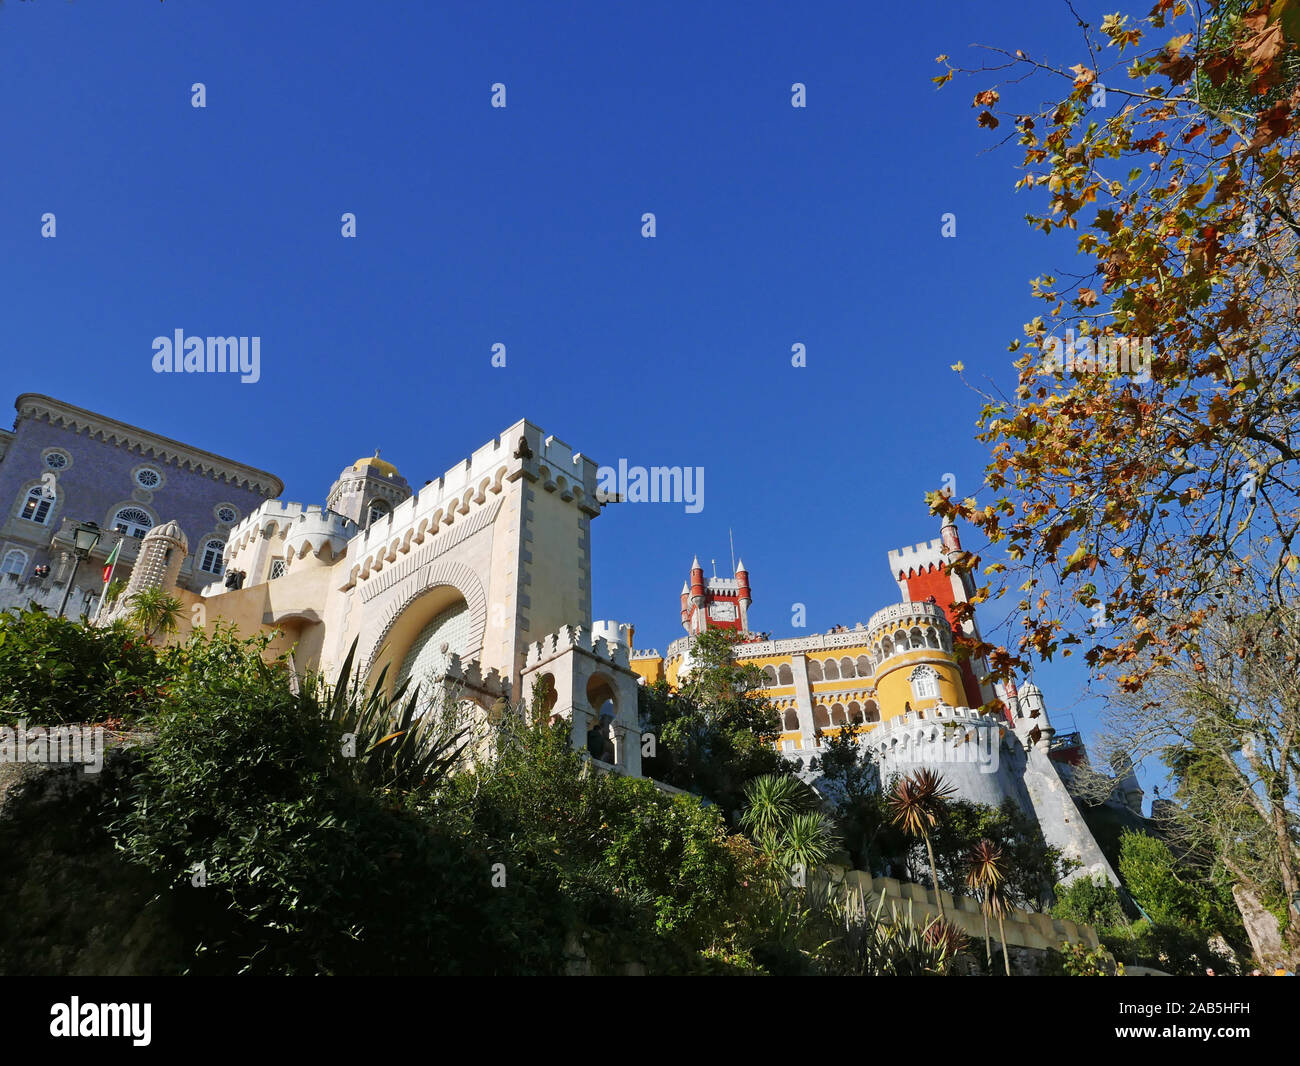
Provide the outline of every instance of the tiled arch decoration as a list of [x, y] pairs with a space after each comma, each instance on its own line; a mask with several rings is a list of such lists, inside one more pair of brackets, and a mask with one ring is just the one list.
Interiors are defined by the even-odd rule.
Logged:
[[448, 586], [455, 588], [465, 600], [470, 616], [468, 647], [474, 650], [466, 658], [477, 658], [481, 651], [487, 620], [487, 602], [479, 579], [469, 567], [455, 561], [447, 561], [431, 566], [421, 580], [419, 589], [404, 599], [386, 609], [378, 635], [370, 644], [363, 660], [362, 677], [369, 679], [378, 650], [382, 648], [391, 630], [402, 614], [418, 600], [438, 588]]

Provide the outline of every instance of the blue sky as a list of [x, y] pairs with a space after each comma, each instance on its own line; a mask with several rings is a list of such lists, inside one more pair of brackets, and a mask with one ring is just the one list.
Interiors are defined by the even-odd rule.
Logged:
[[[672, 504], [609, 508], [593, 526], [595, 616], [635, 622], [639, 645], [664, 646], [680, 633], [676, 599], [693, 554], [729, 570], [729, 528], [752, 576], [754, 626], [784, 636], [860, 621], [896, 598], [886, 551], [938, 535], [922, 497], [952, 473], [959, 494], [977, 496], [986, 454], [972, 436], [980, 401], [948, 367], [961, 359], [970, 377], [1013, 382], [1006, 345], [1034, 312], [1027, 279], [1070, 263], [1069, 237], [1047, 238], [1025, 225], [1026, 195], [1014, 193], [1016, 151], [975, 127], [969, 80], [934, 89], [938, 53], [975, 64], [974, 41], [1075, 61], [1081, 55], [1075, 20], [1063, 2], [894, 4], [270, 3], [260, 0], [110, 4], [10, 0], [0, 8], [0, 250], [4, 359], [10, 393], [40, 391], [271, 470], [286, 482], [286, 498], [320, 502], [341, 467], [378, 446], [417, 487], [523, 416], [601, 462], [705, 467], [705, 508], [698, 515]], [[153, 374], [151, 340], [174, 331], [261, 337], [261, 381]], [[1064, 662], [1038, 671], [1051, 711], [1092, 728], [1084, 671]], [[792, 604], [806, 604], [809, 630], [791, 629]], [[791, 83], [806, 83], [808, 107], [791, 108]], [[957, 214], [957, 238], [940, 237], [942, 213]], [[492, 83], [505, 83], [508, 107], [490, 108]], [[340, 237], [342, 213], [356, 213], [357, 238]], [[57, 238], [40, 238], [43, 213], [56, 213]], [[807, 368], [790, 367], [792, 344], [806, 344]], [[191, 107], [192, 83], [205, 83], [207, 107]], [[655, 239], [640, 236], [645, 211], [658, 219]], [[507, 367], [489, 365], [496, 342], [506, 345]]]

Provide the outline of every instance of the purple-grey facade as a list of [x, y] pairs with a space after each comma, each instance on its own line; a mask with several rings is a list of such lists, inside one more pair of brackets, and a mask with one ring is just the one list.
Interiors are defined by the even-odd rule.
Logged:
[[[78, 566], [66, 613], [71, 617], [94, 612], [102, 588], [102, 569], [115, 544], [122, 544], [113, 580], [128, 578], [144, 532], [167, 521], [177, 521], [187, 537], [189, 553], [182, 566], [179, 585], [196, 590], [221, 579], [221, 553], [228, 530], [266, 500], [280, 496], [284, 484], [273, 474], [43, 395], [27, 393], [17, 397], [14, 430], [0, 433], [0, 610], [34, 603], [57, 610], [74, 568], [73, 531], [79, 523], [96, 523], [103, 532], [92, 554]], [[38, 568], [49, 566], [49, 575], [41, 576]]]

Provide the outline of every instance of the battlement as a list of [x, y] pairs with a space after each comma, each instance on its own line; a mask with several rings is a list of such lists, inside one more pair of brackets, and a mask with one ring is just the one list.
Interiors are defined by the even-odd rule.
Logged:
[[348, 542], [356, 533], [356, 523], [345, 516], [313, 506], [293, 517], [286, 532], [286, 547], [300, 558], [308, 553], [319, 554], [328, 546], [332, 557], [336, 557], [346, 552]]
[[660, 659], [661, 655], [657, 649], [636, 649], [630, 653], [629, 658], [631, 661], [644, 660], [653, 660]]
[[998, 730], [998, 741], [1007, 733], [1006, 723], [995, 716], [983, 714], [978, 708], [955, 707], [940, 703], [927, 711], [909, 711], [877, 725], [862, 736], [862, 744], [877, 750], [908, 742], [933, 742], [968, 743], [974, 730]]
[[891, 631], [897, 628], [917, 625], [938, 627], [943, 631], [949, 631], [949, 626], [945, 613], [938, 605], [915, 601], [910, 601], [889, 606], [876, 612], [870, 617], [867, 627], [868, 639], [878, 636], [881, 630]]
[[936, 568], [944, 563], [943, 547], [940, 539], [933, 539], [928, 542], [889, 551], [888, 556], [891, 573], [896, 577], [928, 571]]
[[569, 445], [527, 421], [522, 419], [422, 488], [364, 531], [355, 555], [360, 561], [373, 554], [378, 565], [393, 539], [413, 530], [436, 533], [441, 526], [450, 524], [487, 500], [489, 494], [499, 494], [505, 485], [522, 477], [540, 482], [545, 491], [554, 492], [593, 515], [600, 511], [595, 499], [597, 466], [594, 460], [573, 451]]
[[463, 663], [459, 655], [451, 652], [446, 666], [438, 679], [484, 694], [495, 697], [508, 697], [510, 689], [509, 680], [502, 677], [497, 669], [493, 668], [484, 673], [479, 660], [472, 660], [468, 663]]
[[597, 635], [579, 625], [571, 626], [566, 625], [539, 641], [529, 645], [524, 670], [529, 670], [569, 650], [573, 650], [589, 655], [623, 669], [629, 669], [629, 655], [627, 647], [621, 644], [612, 645], [603, 637]]

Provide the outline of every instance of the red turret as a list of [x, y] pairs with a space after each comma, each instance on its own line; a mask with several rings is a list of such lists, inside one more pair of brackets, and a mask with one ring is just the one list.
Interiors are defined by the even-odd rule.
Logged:
[[690, 580], [691, 601], [698, 607], [703, 607], [705, 600], [705, 581], [702, 567], [699, 562], [697, 555], [693, 561]]
[[752, 601], [748, 574], [742, 559], [738, 561], [735, 576], [737, 583], [737, 598], [740, 610], [741, 631], [748, 631], [748, 620], [747, 613]]

